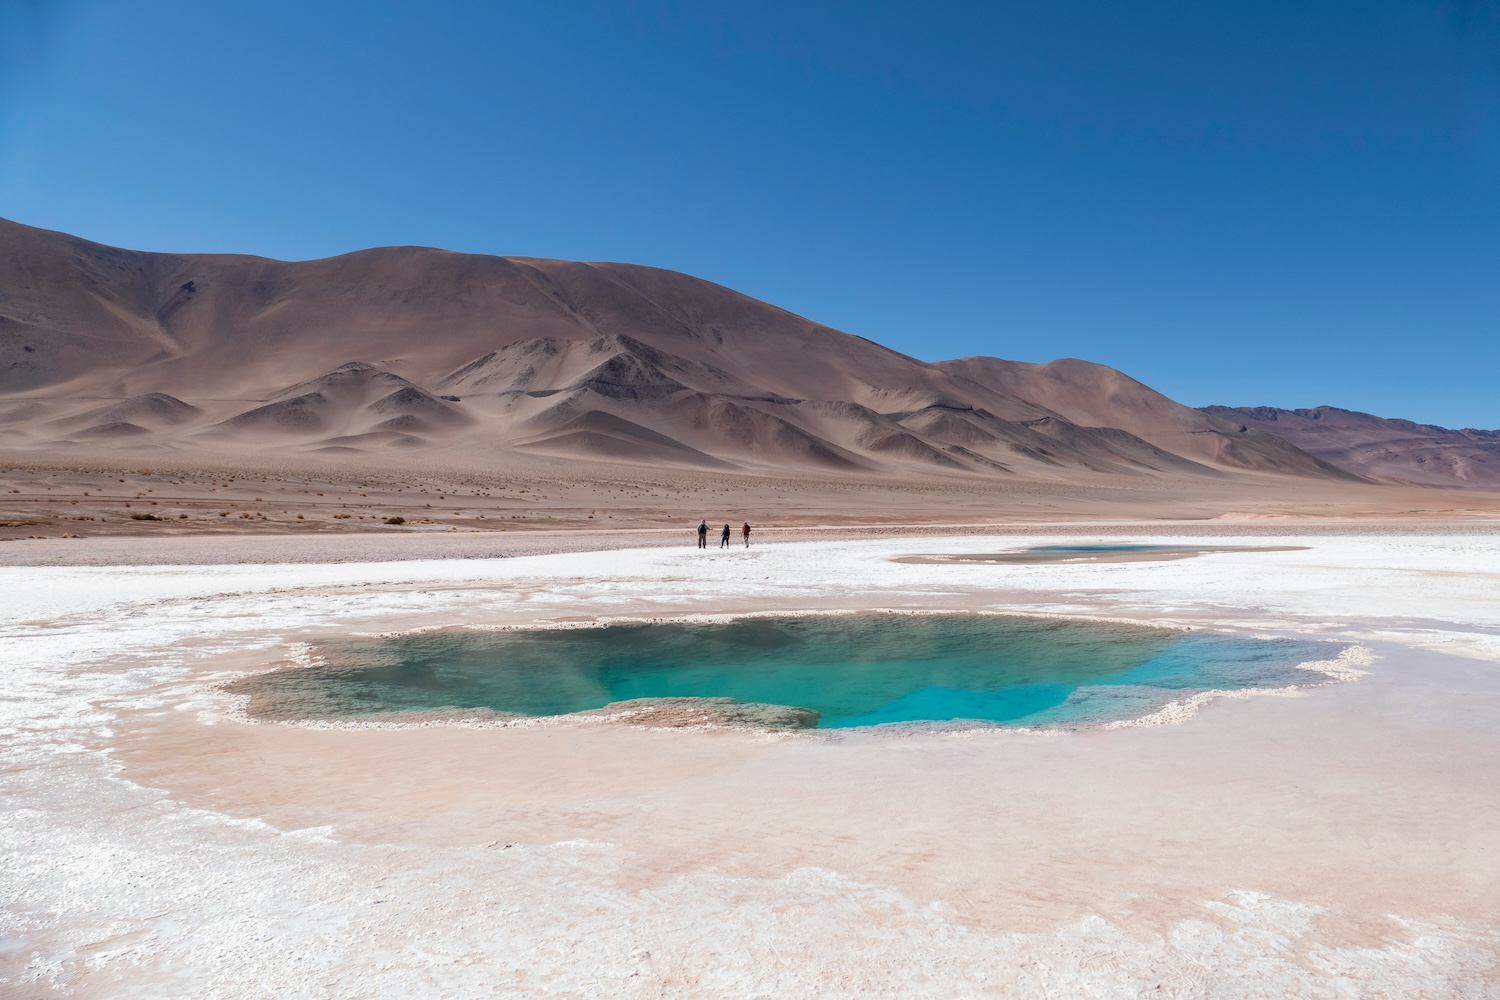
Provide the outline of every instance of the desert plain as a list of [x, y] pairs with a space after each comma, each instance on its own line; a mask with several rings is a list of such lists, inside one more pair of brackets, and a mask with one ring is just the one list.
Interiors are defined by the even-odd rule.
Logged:
[[[13, 996], [1130, 996], [1491, 997], [1500, 956], [1500, 740], [1500, 554], [1495, 497], [1481, 491], [1391, 486], [1228, 486], [1191, 495], [1174, 485], [990, 488], [682, 475], [619, 467], [599, 476], [350, 475], [337, 469], [8, 467], [5, 517], [35, 534], [0, 545], [10, 610], [4, 627], [5, 926], [0, 978]], [[293, 665], [322, 637], [448, 627], [546, 626], [866, 610], [1022, 612], [1335, 641], [1341, 659], [1302, 689], [1196, 700], [1138, 725], [1043, 731], [974, 728], [770, 732], [630, 715], [522, 724], [279, 724], [252, 721], [223, 685], [248, 673]], [[1028, 565], [905, 561], [910, 555], [984, 553], [1062, 541], [1205, 540], [1246, 549], [1178, 561]], [[690, 531], [698, 518], [755, 521], [753, 547], [697, 552]]]

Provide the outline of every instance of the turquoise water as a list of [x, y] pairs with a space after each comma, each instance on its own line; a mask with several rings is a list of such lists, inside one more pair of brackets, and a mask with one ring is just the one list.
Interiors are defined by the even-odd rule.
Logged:
[[1285, 686], [1315, 677], [1294, 664], [1332, 655], [1330, 644], [1107, 624], [1005, 616], [873, 614], [742, 619], [723, 623], [654, 623], [578, 629], [492, 632], [455, 631], [327, 643], [318, 648], [323, 666], [257, 675], [232, 688], [251, 697], [249, 713], [267, 719], [366, 719], [392, 713], [547, 716], [584, 711], [634, 699], [711, 698], [806, 709], [797, 725], [838, 728], [894, 723], [970, 720], [1017, 725], [1081, 723], [1139, 716], [1194, 690]]

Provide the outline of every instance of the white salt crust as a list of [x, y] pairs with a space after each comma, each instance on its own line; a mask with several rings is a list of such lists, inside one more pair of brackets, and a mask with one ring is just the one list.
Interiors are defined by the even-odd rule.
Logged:
[[[770, 546], [717, 559], [672, 551], [589, 553], [489, 561], [310, 566], [5, 568], [8, 609], [0, 646], [0, 994], [157, 997], [538, 996], [618, 997], [929, 996], [1494, 997], [1500, 929], [1440, 916], [1393, 915], [1379, 944], [1352, 946], [1322, 939], [1317, 906], [1247, 890], [1203, 901], [1200, 913], [1151, 932], [1127, 931], [1097, 915], [1033, 934], [976, 930], [951, 908], [825, 868], [800, 868], [778, 878], [739, 878], [708, 870], [685, 872], [645, 890], [619, 878], [632, 856], [630, 845], [571, 840], [529, 846], [449, 848], [344, 843], [329, 829], [286, 830], [185, 805], [125, 779], [112, 753], [116, 729], [134, 712], [192, 705], [205, 663], [258, 649], [280, 658], [292, 644], [336, 632], [558, 623], [565, 619], [768, 613], [791, 609], [940, 608], [1104, 617], [1169, 626], [1268, 630], [1349, 643], [1337, 661], [1304, 665], [1339, 680], [1371, 667], [1363, 641], [1500, 660], [1500, 540], [1482, 537], [1286, 538], [1308, 552], [1234, 553], [1169, 563], [1020, 566], [890, 564], [890, 556], [937, 550], [933, 539]], [[1054, 540], [961, 538], [947, 542], [948, 551], [987, 551]]]

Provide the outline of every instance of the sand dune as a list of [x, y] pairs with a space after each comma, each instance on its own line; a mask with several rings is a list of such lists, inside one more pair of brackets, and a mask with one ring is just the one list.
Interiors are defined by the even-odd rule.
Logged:
[[162, 427], [175, 426], [190, 422], [201, 413], [199, 408], [163, 393], [150, 393], [103, 406], [69, 418], [72, 423], [99, 423], [128, 422], [151, 427]]
[[243, 256], [155, 254], [106, 247], [69, 236], [0, 221], [0, 431], [8, 449], [170, 455], [366, 451], [390, 460], [501, 467], [529, 453], [588, 464], [599, 459], [771, 472], [1062, 480], [1115, 476], [1218, 477], [1240, 474], [1347, 479], [1348, 474], [1271, 434], [1183, 406], [1111, 369], [1072, 360], [1032, 366], [985, 357], [928, 364], [689, 275], [633, 265], [468, 255], [415, 247], [382, 248], [319, 261], [285, 262]]
[[427, 432], [438, 433], [473, 422], [468, 416], [401, 377], [368, 364], [351, 362], [323, 375], [288, 388], [271, 402], [247, 410], [217, 424], [209, 432], [228, 437], [251, 435], [268, 438], [305, 438], [326, 439], [331, 432], [337, 432], [337, 441], [346, 444], [354, 436], [393, 432]]
[[598, 456], [614, 460], [633, 460], [658, 464], [727, 467], [728, 464], [665, 435], [602, 410], [588, 410], [551, 427], [547, 433], [533, 440], [521, 442], [520, 447], [564, 456], [581, 454]]
[[1206, 413], [1278, 436], [1331, 463], [1369, 477], [1436, 485], [1500, 485], [1500, 430], [1453, 429], [1325, 406], [1293, 410], [1270, 407], [1235, 407], [1213, 406], [1202, 408]]

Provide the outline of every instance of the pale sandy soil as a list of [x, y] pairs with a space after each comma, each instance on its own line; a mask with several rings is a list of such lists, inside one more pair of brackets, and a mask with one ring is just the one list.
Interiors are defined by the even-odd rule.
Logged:
[[294, 535], [319, 551], [336, 552], [338, 543], [322, 545], [324, 538], [372, 533], [421, 541], [395, 544], [391, 551], [414, 550], [434, 535], [467, 534], [466, 540], [433, 544], [437, 553], [526, 551], [529, 545], [491, 536], [559, 532], [660, 532], [678, 539], [704, 518], [713, 527], [750, 521], [757, 529], [862, 528], [934, 529], [955, 526], [1009, 529], [1077, 522], [1258, 525], [1294, 521], [1474, 522], [1500, 518], [1500, 492], [1475, 489], [1337, 483], [1291, 477], [1241, 475], [1220, 480], [1101, 476], [1091, 480], [982, 479], [934, 475], [919, 479], [715, 474], [593, 462], [508, 463], [503, 469], [392, 466], [380, 473], [363, 466], [285, 461], [274, 466], [216, 465], [179, 457], [134, 461], [17, 461], [0, 465], [0, 562], [26, 558], [9, 552], [46, 538], [92, 545], [100, 537], [137, 537], [156, 541], [203, 537]]
[[[1463, 533], [1264, 531], [1220, 535], [1224, 543], [1286, 550], [1221, 552], [1181, 561], [1042, 565], [894, 563], [917, 553], [979, 554], [1059, 541], [1125, 541], [1131, 532], [817, 540], [725, 552], [655, 549], [528, 556], [301, 565], [13, 566], [3, 569], [13, 613], [0, 634], [9, 685], [0, 703], [5, 823], [0, 825], [0, 984], [17, 996], [381, 996], [1490, 997], [1500, 986], [1500, 610], [1500, 536], [1477, 520]], [[531, 728], [313, 729], [241, 722], [215, 682], [295, 661], [308, 640], [349, 631], [576, 622], [635, 617], [869, 608], [1024, 611], [1311, 636], [1371, 650], [1365, 677], [1287, 695], [1217, 700], [1183, 724], [1044, 735], [997, 732], [783, 736], [568, 723]], [[1152, 534], [1189, 545], [1200, 534]]]

